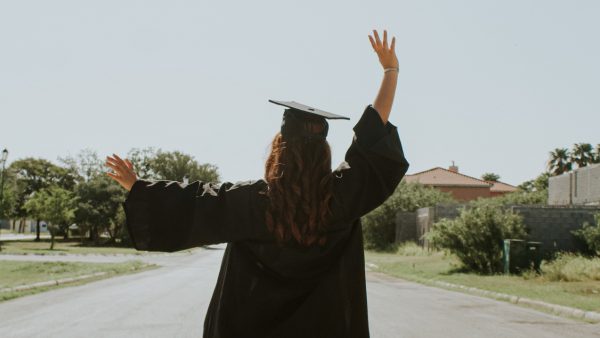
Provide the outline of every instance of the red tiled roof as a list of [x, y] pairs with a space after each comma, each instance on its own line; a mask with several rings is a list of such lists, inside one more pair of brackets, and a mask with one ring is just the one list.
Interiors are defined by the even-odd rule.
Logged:
[[495, 181], [486, 181], [492, 184], [492, 186], [489, 191], [496, 192], [513, 192], [518, 190], [518, 188], [509, 184], [503, 182]]
[[438, 186], [451, 186], [474, 187], [490, 187], [492, 184], [482, 180], [470, 176], [455, 172], [439, 167], [435, 167], [435, 168], [409, 175], [405, 175], [404, 180], [407, 182], [418, 182], [425, 185]]

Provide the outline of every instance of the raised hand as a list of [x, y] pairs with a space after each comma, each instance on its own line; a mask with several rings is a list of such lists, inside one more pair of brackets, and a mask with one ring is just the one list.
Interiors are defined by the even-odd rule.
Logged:
[[116, 181], [127, 190], [130, 191], [132, 186], [137, 180], [137, 176], [134, 171], [133, 164], [127, 159], [123, 160], [114, 153], [114, 157], [107, 156], [107, 159], [105, 165], [113, 169], [115, 173], [107, 172], [105, 173]]
[[381, 41], [377, 30], [373, 30], [373, 36], [369, 35], [369, 39], [374, 50], [377, 54], [380, 62], [384, 69], [387, 68], [398, 68], [399, 66], [398, 60], [395, 51], [395, 37], [393, 37], [390, 46], [388, 47], [387, 31], [384, 29], [383, 41]]

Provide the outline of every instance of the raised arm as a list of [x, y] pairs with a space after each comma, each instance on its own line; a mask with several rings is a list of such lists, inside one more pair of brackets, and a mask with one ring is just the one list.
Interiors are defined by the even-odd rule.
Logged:
[[390, 45], [388, 48], [387, 33], [386, 29], [384, 32], [383, 41], [381, 41], [377, 31], [373, 30], [374, 37], [369, 34], [369, 39], [374, 50], [377, 54], [384, 71], [383, 79], [379, 91], [375, 100], [373, 106], [378, 112], [384, 124], [387, 123], [392, 107], [396, 89], [399, 66], [398, 60], [395, 53], [395, 37], [393, 37]]

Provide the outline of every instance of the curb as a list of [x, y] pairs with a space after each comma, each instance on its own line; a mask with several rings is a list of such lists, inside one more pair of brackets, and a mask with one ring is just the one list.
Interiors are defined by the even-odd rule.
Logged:
[[69, 283], [85, 279], [106, 275], [108, 272], [96, 272], [96, 273], [74, 277], [70, 277], [56, 280], [47, 281], [30, 284], [17, 286], [9, 288], [0, 289], [0, 293], [4, 292], [15, 291], [20, 291], [32, 289], [40, 287], [49, 286], [54, 286], [62, 284]]
[[451, 289], [457, 289], [467, 293], [505, 301], [515, 304], [525, 305], [531, 307], [540, 308], [556, 315], [572, 317], [596, 323], [600, 323], [600, 312], [586, 311], [570, 307], [548, 303], [541, 301], [507, 294], [484, 290], [472, 287], [435, 280], [427, 280], [428, 283]]
[[[103, 271], [90, 274], [73, 277], [69, 277], [60, 279], [34, 283], [25, 285], [21, 285], [13, 287], [0, 289], [0, 293], [14, 291], [22, 291], [47, 286], [55, 286], [74, 282], [82, 280], [106, 275], [109, 272]], [[146, 264], [142, 266], [141, 265], [140, 269], [146, 267], [152, 264]], [[131, 270], [137, 270], [136, 268]]]

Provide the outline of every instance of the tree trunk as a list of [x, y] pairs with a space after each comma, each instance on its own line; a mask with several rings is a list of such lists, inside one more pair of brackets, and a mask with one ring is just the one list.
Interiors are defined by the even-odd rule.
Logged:
[[53, 250], [54, 248], [54, 239], [55, 237], [53, 232], [51, 232], [51, 243], [50, 250]]
[[36, 242], [40, 241], [40, 219], [37, 219], [36, 222], [36, 236], [35, 240]]

